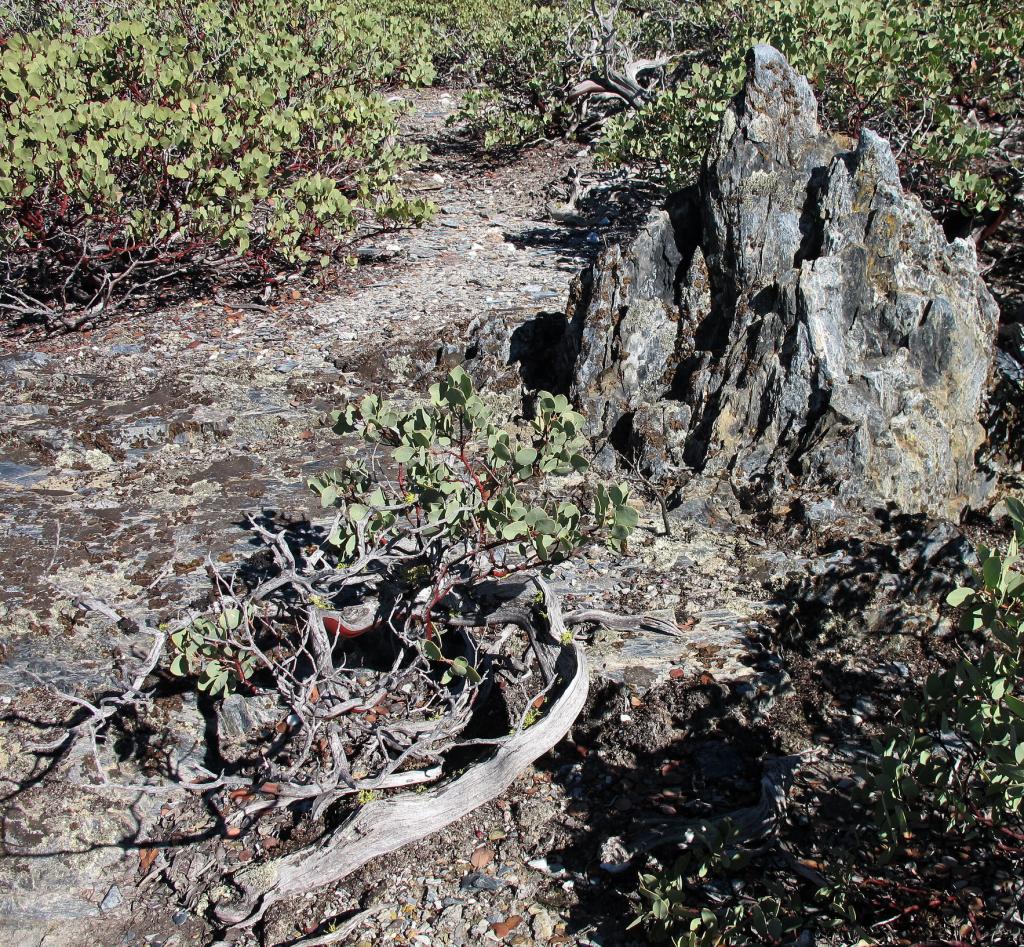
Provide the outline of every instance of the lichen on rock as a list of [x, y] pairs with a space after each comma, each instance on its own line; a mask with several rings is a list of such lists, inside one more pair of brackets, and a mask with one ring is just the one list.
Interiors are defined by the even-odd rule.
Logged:
[[897, 162], [886, 140], [865, 129], [853, 150], [846, 150], [818, 124], [817, 105], [808, 83], [769, 45], [750, 51], [745, 85], [725, 115], [696, 187], [670, 198], [629, 246], [609, 249], [578, 282], [570, 302], [567, 345], [574, 359], [572, 392], [593, 420], [590, 434], [635, 452], [643, 466], [658, 476], [680, 469], [729, 479], [753, 503], [768, 502], [793, 485], [843, 508], [891, 503], [901, 510], [954, 517], [983, 501], [990, 486], [974, 461], [984, 439], [981, 415], [999, 312], [981, 278], [972, 243], [947, 239], [918, 199], [902, 190]]

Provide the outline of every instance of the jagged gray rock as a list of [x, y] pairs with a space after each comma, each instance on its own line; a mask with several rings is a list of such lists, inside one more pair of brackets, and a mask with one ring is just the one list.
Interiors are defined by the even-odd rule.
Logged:
[[980, 276], [972, 243], [947, 240], [917, 198], [902, 191], [897, 163], [886, 141], [866, 129], [852, 151], [821, 130], [811, 87], [772, 46], [757, 46], [749, 53], [746, 83], [724, 116], [698, 186], [669, 200], [628, 247], [610, 249], [575, 285], [569, 307], [568, 345], [574, 361], [572, 394], [591, 419], [590, 434], [638, 451], [642, 464], [659, 476], [681, 467], [730, 480], [753, 501], [769, 500], [794, 484], [844, 508], [891, 502], [904, 511], [954, 516], [983, 500], [988, 485], [974, 462], [985, 435], [980, 420], [999, 313]]

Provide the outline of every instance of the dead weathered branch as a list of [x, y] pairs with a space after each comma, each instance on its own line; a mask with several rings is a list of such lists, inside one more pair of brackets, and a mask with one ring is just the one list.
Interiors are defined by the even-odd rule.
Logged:
[[[243, 926], [254, 924], [271, 905], [282, 900], [339, 881], [375, 857], [392, 852], [450, 824], [504, 791], [528, 765], [555, 746], [573, 724], [586, 702], [588, 679], [584, 652], [577, 643], [563, 646], [546, 641], [538, 634], [538, 648], [557, 655], [554, 667], [564, 687], [543, 717], [529, 728], [520, 728], [499, 745], [493, 755], [469, 768], [463, 775], [428, 793], [397, 795], [363, 805], [352, 818], [318, 844], [276, 860], [236, 874], [233, 880], [243, 895], [237, 902], [220, 906], [216, 912], [222, 922]], [[544, 585], [547, 614], [560, 614], [556, 596]]]

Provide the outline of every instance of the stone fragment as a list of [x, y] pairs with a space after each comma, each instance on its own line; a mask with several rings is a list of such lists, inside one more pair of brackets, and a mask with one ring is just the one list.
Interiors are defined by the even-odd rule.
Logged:
[[123, 895], [117, 885], [112, 885], [107, 892], [100, 904], [100, 911], [105, 912], [113, 911], [124, 903]]
[[503, 882], [493, 877], [478, 871], [473, 871], [466, 875], [460, 883], [460, 888], [465, 891], [495, 891], [503, 887]]
[[554, 922], [551, 914], [544, 910], [539, 910], [533, 915], [532, 925], [533, 935], [536, 941], [542, 944], [547, 943], [554, 935]]

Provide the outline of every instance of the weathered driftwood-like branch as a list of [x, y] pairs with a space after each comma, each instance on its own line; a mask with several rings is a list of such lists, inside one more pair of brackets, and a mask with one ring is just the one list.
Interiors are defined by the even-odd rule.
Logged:
[[643, 72], [662, 68], [670, 62], [670, 57], [660, 57], [656, 59], [643, 59], [628, 63], [621, 73], [611, 69], [600, 75], [594, 75], [576, 84], [567, 96], [570, 103], [591, 95], [607, 98], [617, 98], [632, 108], [638, 109], [653, 97], [652, 91], [640, 84], [638, 77]]
[[390, 904], [379, 904], [359, 912], [336, 929], [323, 934], [304, 938], [295, 945], [295, 947], [326, 947], [330, 945], [344, 943], [357, 928], [383, 911], [395, 908], [398, 905]]
[[[366, 571], [369, 563], [418, 561], [420, 553], [395, 546], [368, 551], [346, 570], [322, 567], [289, 548], [286, 535], [259, 529], [273, 551], [278, 573], [248, 592], [208, 563], [221, 614], [235, 614], [235, 626], [222, 625], [236, 654], [250, 656], [273, 677], [274, 689], [263, 690], [287, 714], [256, 768], [233, 775], [209, 773], [210, 781], [178, 786], [193, 791], [231, 790], [226, 822], [236, 829], [270, 809], [305, 803], [314, 821], [338, 798], [437, 782], [436, 788], [372, 799], [313, 845], [283, 857], [242, 869], [233, 878], [241, 897], [215, 909], [224, 924], [247, 926], [255, 922], [275, 903], [344, 878], [374, 858], [399, 849], [446, 826], [503, 792], [529, 764], [551, 749], [567, 733], [585, 704], [588, 683], [584, 652], [571, 635], [572, 626], [595, 622], [612, 628], [681, 634], [673, 622], [646, 616], [619, 616], [594, 608], [563, 614], [558, 592], [537, 575], [528, 581], [486, 581], [467, 591], [439, 580], [398, 605], [386, 581]], [[543, 690], [527, 693], [522, 713], [507, 735], [464, 740], [462, 733], [484, 705], [494, 681], [495, 664], [520, 671], [519, 685], [533, 676], [506, 648], [512, 626], [523, 631], [543, 678]], [[442, 602], [450, 610], [444, 621], [452, 633], [441, 660], [454, 670], [459, 659], [475, 672], [438, 676], [418, 638], [409, 631], [409, 615]], [[168, 636], [161, 633], [126, 693], [108, 709], [78, 701], [90, 714], [88, 732], [97, 756], [96, 735], [117, 709], [141, 700], [144, 683], [157, 666]], [[345, 639], [375, 633], [394, 650], [393, 660], [374, 667], [350, 661]], [[344, 611], [323, 607], [339, 576], [359, 587], [366, 616], [353, 625]], [[487, 753], [465, 773], [441, 784], [445, 758], [457, 747]], [[291, 651], [271, 649], [290, 620]], [[540, 698], [550, 702], [540, 720], [530, 723]], [[437, 567], [442, 578], [453, 570], [447, 559]], [[487, 628], [511, 626], [495, 637]], [[96, 609], [117, 618], [100, 604]]]
[[396, 795], [366, 804], [348, 821], [315, 846], [236, 874], [233, 880], [243, 893], [242, 901], [219, 907], [216, 914], [223, 922], [246, 927], [256, 922], [273, 903], [341, 880], [374, 858], [392, 852], [447, 826], [503, 792], [529, 764], [554, 747], [574, 723], [586, 702], [588, 679], [584, 652], [578, 644], [562, 647], [555, 666], [565, 686], [547, 713], [530, 727], [517, 731], [488, 759], [472, 767], [465, 774], [428, 793]]
[[[682, 638], [686, 634], [674, 623], [654, 615], [643, 614], [617, 615], [602, 609], [588, 608], [565, 613], [561, 617], [566, 629], [586, 624], [594, 624], [616, 631], [645, 631]], [[457, 626], [461, 624], [485, 624], [490, 626], [510, 624], [525, 628], [531, 621], [530, 608], [514, 602], [506, 604], [486, 615], [452, 619], [450, 623]]]

